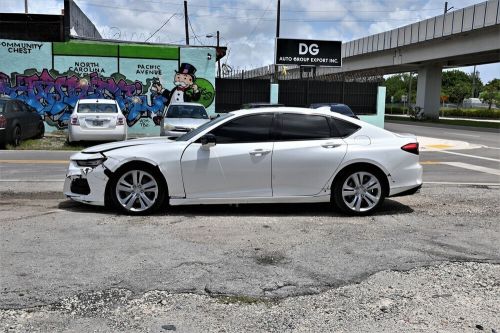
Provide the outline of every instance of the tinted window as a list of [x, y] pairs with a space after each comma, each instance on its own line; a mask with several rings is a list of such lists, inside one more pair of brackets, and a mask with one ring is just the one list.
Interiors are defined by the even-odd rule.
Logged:
[[334, 118], [331, 118], [332, 124], [333, 122], [334, 128], [335, 136], [340, 137], [346, 137], [351, 135], [355, 132], [360, 129], [360, 126], [359, 126], [348, 121], [338, 119]]
[[79, 104], [77, 109], [77, 113], [116, 113], [118, 112], [117, 108], [115, 104], [99, 103], [82, 103], [80, 104]]
[[4, 113], [5, 107], [6, 109], [6, 101], [2, 100], [0, 100], [0, 114]]
[[20, 112], [20, 108], [18, 103], [15, 101], [9, 101], [11, 102], [7, 103], [7, 112], [10, 113], [15, 113]]
[[18, 101], [17, 102], [19, 105], [20, 111], [25, 112], [29, 112], [29, 108], [24, 102]]
[[166, 114], [166, 118], [187, 118], [204, 119], [208, 119], [208, 115], [203, 106], [199, 106], [191, 105], [171, 105], [168, 109]]
[[217, 143], [233, 143], [256, 142], [265, 142], [271, 140], [271, 131], [274, 114], [270, 113], [262, 114], [241, 117], [224, 124], [213, 130], [210, 133], [216, 136]]
[[328, 138], [331, 137], [330, 128], [327, 118], [323, 116], [315, 115], [291, 114], [281, 114], [282, 126], [280, 132], [280, 140], [308, 140]]
[[229, 113], [224, 115], [220, 115], [216, 118], [210, 121], [205, 123], [193, 130], [177, 138], [176, 141], [187, 141], [191, 139], [208, 128], [213, 126], [217, 123], [229, 117], [231, 117], [235, 115]]

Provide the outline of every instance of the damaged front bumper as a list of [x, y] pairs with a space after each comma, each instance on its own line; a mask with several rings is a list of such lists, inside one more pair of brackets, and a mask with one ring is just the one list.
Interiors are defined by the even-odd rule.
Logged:
[[[105, 206], [105, 197], [106, 185], [109, 179], [109, 178], [106, 174], [108, 171], [103, 163], [94, 167], [86, 167], [78, 165], [79, 156], [75, 157], [72, 157], [67, 171], [64, 186], [64, 195], [69, 198], [76, 201], [88, 204], [101, 206]], [[90, 160], [95, 157], [86, 154], [85, 158], [81, 158], [81, 160]], [[102, 158], [102, 154], [93, 154], [98, 158]], [[76, 154], [80, 156], [84, 154]]]

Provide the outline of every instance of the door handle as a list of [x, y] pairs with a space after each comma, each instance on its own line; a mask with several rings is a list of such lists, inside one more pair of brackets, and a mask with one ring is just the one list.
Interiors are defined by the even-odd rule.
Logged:
[[255, 156], [262, 156], [267, 154], [271, 152], [271, 150], [257, 149], [254, 150], [249, 152], [250, 155]]
[[335, 148], [340, 146], [342, 145], [337, 143], [331, 142], [327, 142], [321, 145], [324, 148]]

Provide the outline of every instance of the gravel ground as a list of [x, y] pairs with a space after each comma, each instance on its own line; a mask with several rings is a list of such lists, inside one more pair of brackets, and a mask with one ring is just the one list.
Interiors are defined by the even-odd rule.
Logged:
[[293, 297], [282, 300], [261, 299], [241, 297], [213, 297], [191, 294], [174, 294], [157, 290], [148, 292], [135, 298], [129, 290], [115, 289], [76, 295], [51, 305], [29, 309], [0, 311], [0, 327], [6, 332], [115, 332], [119, 331], [136, 332], [334, 332], [498, 332], [500, 328], [500, 265], [480, 263], [449, 263], [436, 266], [419, 268], [404, 272], [392, 271], [379, 272], [361, 283], [345, 286], [316, 295]]

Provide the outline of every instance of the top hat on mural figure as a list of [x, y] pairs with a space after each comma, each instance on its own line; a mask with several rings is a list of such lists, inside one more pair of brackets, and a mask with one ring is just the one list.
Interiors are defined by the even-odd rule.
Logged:
[[196, 68], [192, 65], [188, 63], [181, 63], [181, 64], [178, 71], [175, 71], [177, 75], [178, 74], [185, 74], [190, 75], [193, 79], [194, 82], [196, 80], [195, 71], [196, 73]]

